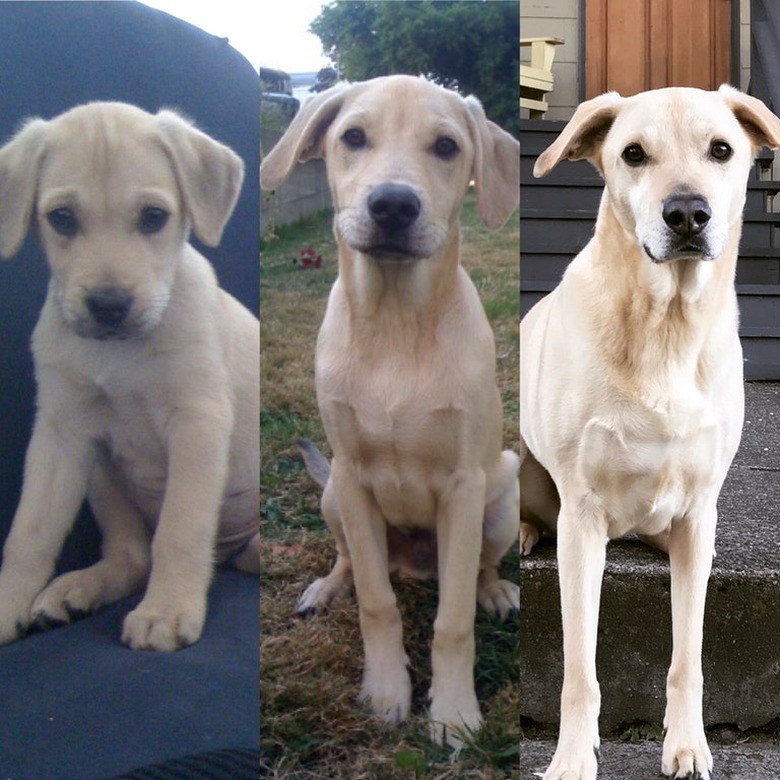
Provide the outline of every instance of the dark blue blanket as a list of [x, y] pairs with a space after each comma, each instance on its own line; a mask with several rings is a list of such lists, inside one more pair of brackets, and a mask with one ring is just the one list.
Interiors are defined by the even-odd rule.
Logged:
[[257, 602], [257, 578], [234, 571], [220, 571], [211, 590], [208, 619], [201, 642], [175, 653], [134, 652], [119, 642], [123, 617], [137, 604], [139, 596], [123, 600], [80, 622], [32, 636], [0, 649], [0, 777], [16, 780], [85, 780], [111, 778], [141, 766], [196, 753], [258, 746], [259, 726], [258, 657], [259, 611], [252, 608]]

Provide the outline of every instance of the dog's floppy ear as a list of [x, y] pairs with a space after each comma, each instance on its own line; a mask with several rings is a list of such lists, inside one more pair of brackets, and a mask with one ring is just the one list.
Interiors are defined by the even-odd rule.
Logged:
[[465, 99], [475, 148], [475, 156], [472, 174], [476, 186], [478, 212], [489, 229], [499, 229], [516, 209], [519, 203], [520, 171], [520, 145], [514, 137], [486, 118], [483, 108], [476, 98], [470, 96]]
[[186, 211], [194, 231], [198, 238], [209, 247], [218, 245], [224, 228], [234, 208], [240, 191], [244, 173], [244, 167], [242, 159], [230, 149], [200, 131], [176, 112], [162, 109], [156, 116], [163, 143], [172, 161]]
[[533, 170], [535, 177], [543, 177], [548, 173], [563, 159], [573, 160], [586, 159], [600, 169], [600, 151], [602, 143], [617, 115], [624, 98], [614, 92], [604, 94], [580, 104], [571, 119], [556, 140], [538, 157]]
[[299, 162], [322, 156], [322, 145], [325, 133], [340, 110], [350, 85], [337, 85], [305, 101], [281, 138], [265, 157], [260, 167], [260, 179], [261, 187], [266, 190], [274, 190], [287, 178], [295, 165]]
[[722, 84], [718, 91], [720, 95], [734, 114], [753, 143], [756, 152], [763, 147], [776, 148], [780, 147], [780, 119], [760, 100], [741, 92], [728, 84]]
[[0, 151], [0, 257], [7, 259], [11, 257], [17, 252], [23, 241], [33, 217], [40, 165], [43, 158], [47, 133], [48, 123], [41, 119], [31, 119], [22, 128]]

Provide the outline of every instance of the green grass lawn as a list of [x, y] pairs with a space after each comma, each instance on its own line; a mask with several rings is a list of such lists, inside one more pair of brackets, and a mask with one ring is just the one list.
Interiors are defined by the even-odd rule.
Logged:
[[[294, 617], [294, 603], [311, 580], [328, 572], [335, 556], [333, 541], [319, 514], [319, 489], [304, 470], [294, 442], [305, 436], [328, 452], [317, 410], [313, 376], [315, 340], [337, 264], [329, 214], [322, 214], [288, 228], [278, 228], [273, 239], [264, 243], [261, 264], [261, 514], [263, 545], [261, 556], [261, 728], [263, 769], [268, 776], [290, 778], [431, 778], [482, 778], [487, 779], [517, 777], [520, 741], [517, 619], [501, 625], [479, 610], [476, 626], [477, 654], [476, 687], [487, 725], [459, 757], [429, 743], [425, 716], [430, 675], [430, 648], [437, 597], [436, 583], [399, 580], [394, 583], [404, 621], [405, 640], [414, 686], [412, 719], [398, 730], [384, 727], [355, 702], [360, 682], [363, 654], [354, 596], [341, 601], [324, 616], [304, 620]], [[476, 284], [496, 334], [497, 376], [505, 407], [505, 446], [516, 447], [518, 440], [518, 354], [519, 226], [517, 215], [500, 231], [490, 234], [480, 223], [472, 196], [468, 199], [463, 214], [463, 262]], [[303, 269], [297, 260], [302, 248], [310, 246], [324, 257], [321, 269]], [[520, 559], [515, 551], [505, 562], [503, 575], [517, 582]]]

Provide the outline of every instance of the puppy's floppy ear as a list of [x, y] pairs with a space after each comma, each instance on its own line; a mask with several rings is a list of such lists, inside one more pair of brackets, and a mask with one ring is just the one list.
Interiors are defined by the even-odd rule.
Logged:
[[520, 171], [520, 145], [514, 137], [486, 118], [483, 108], [476, 98], [469, 96], [465, 100], [469, 125], [475, 148], [474, 164], [472, 174], [475, 184], [477, 196], [477, 205], [480, 216], [489, 229], [499, 229], [516, 209], [519, 203]]
[[602, 144], [619, 111], [624, 98], [614, 92], [604, 94], [580, 104], [571, 119], [558, 137], [538, 158], [534, 167], [534, 176], [543, 177], [548, 173], [563, 159], [573, 160], [586, 159], [600, 169], [600, 152]]
[[281, 138], [265, 157], [260, 167], [260, 179], [261, 187], [266, 190], [276, 189], [289, 175], [296, 163], [322, 156], [322, 145], [326, 131], [342, 107], [346, 95], [350, 89], [350, 85], [337, 85], [305, 101]]
[[177, 113], [169, 110], [161, 110], [156, 116], [163, 144], [172, 161], [186, 211], [196, 236], [209, 247], [218, 245], [224, 228], [234, 208], [240, 191], [244, 173], [244, 167], [242, 159], [230, 149], [197, 129]]
[[22, 128], [0, 151], [0, 257], [7, 259], [11, 257], [17, 252], [23, 241], [33, 217], [39, 172], [44, 153], [48, 127], [49, 123], [41, 119], [31, 119]]
[[760, 100], [743, 93], [728, 84], [722, 84], [717, 92], [723, 99], [734, 114], [751, 140], [756, 151], [763, 147], [776, 148], [780, 147], [780, 119]]

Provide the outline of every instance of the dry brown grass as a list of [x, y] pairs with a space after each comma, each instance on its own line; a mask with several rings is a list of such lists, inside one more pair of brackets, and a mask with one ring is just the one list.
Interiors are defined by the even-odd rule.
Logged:
[[[314, 397], [313, 354], [316, 335], [337, 266], [328, 214], [280, 232], [277, 240], [265, 245], [261, 264], [262, 382], [262, 468], [261, 681], [262, 775], [284, 779], [344, 778], [453, 780], [460, 778], [495, 780], [517, 776], [520, 734], [516, 620], [502, 626], [480, 613], [476, 625], [478, 663], [474, 675], [487, 726], [458, 758], [431, 745], [427, 737], [426, 696], [430, 680], [430, 646], [436, 602], [436, 583], [396, 582], [414, 683], [413, 718], [397, 731], [383, 727], [355, 703], [361, 674], [362, 650], [354, 598], [344, 600], [323, 617], [301, 621], [292, 614], [298, 596], [313, 578], [327, 573], [334, 559], [333, 544], [319, 514], [319, 490], [303, 469], [294, 446], [297, 438], [305, 435], [327, 451]], [[496, 234], [487, 233], [477, 218], [472, 198], [464, 210], [464, 263], [478, 287], [496, 334], [498, 379], [505, 405], [505, 442], [508, 447], [518, 443], [518, 217]], [[306, 244], [314, 246], [326, 259], [322, 270], [302, 270], [292, 261]], [[519, 566], [516, 554], [506, 560], [505, 575], [517, 581]]]

